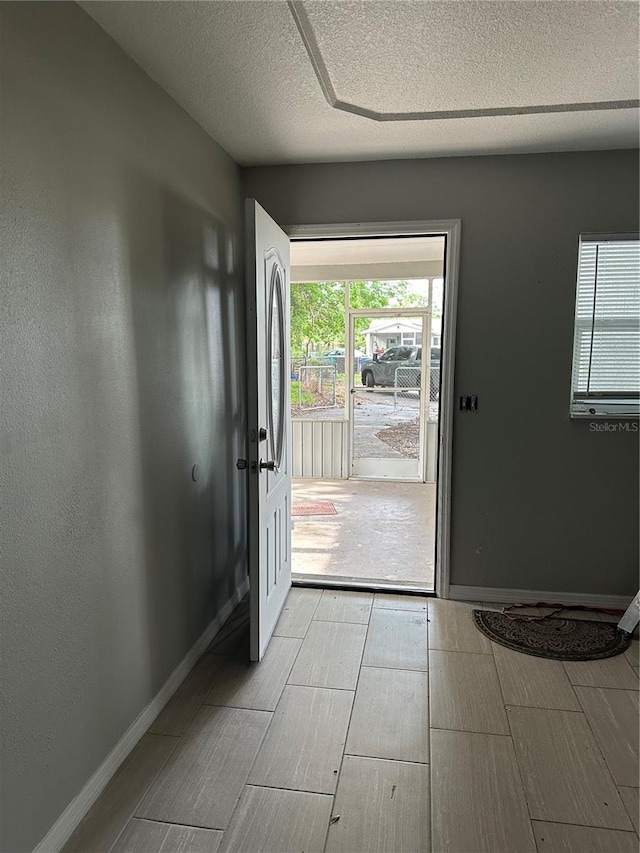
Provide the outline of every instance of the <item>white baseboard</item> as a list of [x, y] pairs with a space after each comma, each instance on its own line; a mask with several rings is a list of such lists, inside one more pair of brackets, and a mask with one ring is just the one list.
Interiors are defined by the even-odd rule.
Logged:
[[625, 610], [634, 596], [618, 596], [598, 594], [528, 590], [459, 585], [451, 584], [449, 588], [449, 598], [455, 600], [476, 601], [480, 602], [485, 601], [500, 603], [525, 603], [546, 602], [563, 604], [569, 606], [586, 606]]
[[184, 680], [249, 589], [249, 579], [246, 578], [212, 621], [175, 669], [153, 699], [141, 712], [81, 791], [71, 802], [56, 822], [32, 853], [58, 853], [124, 761]]

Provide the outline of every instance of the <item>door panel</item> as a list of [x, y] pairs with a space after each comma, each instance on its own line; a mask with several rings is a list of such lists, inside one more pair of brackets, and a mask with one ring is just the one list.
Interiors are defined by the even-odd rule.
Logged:
[[[356, 478], [425, 481], [425, 464], [426, 422], [428, 418], [428, 396], [420, 363], [410, 357], [413, 353], [412, 347], [398, 346], [387, 350], [377, 362], [371, 362], [350, 378], [350, 476]], [[350, 339], [356, 346], [359, 332], [374, 320], [363, 309], [349, 312]], [[412, 315], [412, 321], [420, 321], [423, 337], [430, 328], [430, 315], [418, 309]], [[372, 372], [376, 379], [375, 388], [362, 388], [362, 370]], [[402, 319], [392, 308], [387, 311], [388, 318]], [[352, 364], [358, 364], [354, 354]]]
[[246, 201], [248, 382], [249, 392], [249, 537], [250, 615], [250, 659], [258, 662], [263, 656], [291, 585], [291, 526], [290, 522], [291, 470], [291, 432], [289, 378], [289, 238], [254, 199]]

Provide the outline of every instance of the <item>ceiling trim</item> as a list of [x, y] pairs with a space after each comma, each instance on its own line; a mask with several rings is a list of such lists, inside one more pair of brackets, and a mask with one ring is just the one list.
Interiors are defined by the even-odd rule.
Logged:
[[339, 99], [333, 85], [302, 0], [287, 0], [287, 4], [298, 30], [324, 97], [332, 108], [379, 122], [404, 121], [424, 121], [530, 115], [541, 114], [633, 109], [640, 107], [640, 99], [521, 106], [456, 110], [442, 110], [418, 112], [379, 112]]

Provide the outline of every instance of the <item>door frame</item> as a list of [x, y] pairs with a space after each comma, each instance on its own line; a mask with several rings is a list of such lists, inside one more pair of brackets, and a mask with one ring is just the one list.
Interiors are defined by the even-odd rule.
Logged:
[[[430, 340], [430, 331], [432, 315], [431, 307], [427, 309], [417, 306], [413, 308], [348, 309], [346, 317], [345, 344], [345, 370], [349, 379], [348, 391], [349, 395], [348, 412], [349, 416], [347, 465], [350, 479], [364, 479], [403, 482], [426, 482], [427, 464], [426, 427], [429, 410], [429, 393], [430, 370], [421, 370], [419, 441], [420, 454], [417, 467], [417, 477], [370, 477], [353, 475], [355, 429], [354, 404], [354, 396], [351, 391], [355, 368], [353, 352], [352, 319], [359, 317], [371, 318], [398, 317], [419, 318], [423, 325], [423, 354], [425, 340]], [[426, 351], [430, 353], [430, 345]]]
[[442, 333], [441, 375], [438, 450], [436, 524], [436, 596], [449, 599], [450, 589], [451, 481], [454, 405], [454, 375], [461, 232], [461, 219], [427, 220], [345, 223], [331, 223], [282, 226], [292, 240], [305, 239], [387, 236], [446, 236], [444, 280], [444, 322]]

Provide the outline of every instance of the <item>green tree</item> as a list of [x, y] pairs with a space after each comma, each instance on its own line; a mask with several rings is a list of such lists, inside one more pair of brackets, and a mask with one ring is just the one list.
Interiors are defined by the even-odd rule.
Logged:
[[340, 282], [310, 282], [308, 283], [296, 283], [291, 286], [291, 344], [293, 356], [301, 354], [308, 356], [310, 351], [316, 347], [327, 347], [344, 336], [344, 284]]
[[[291, 342], [293, 355], [307, 355], [316, 348], [327, 348], [337, 343], [343, 344], [345, 336], [345, 294], [343, 281], [293, 283], [291, 287]], [[350, 303], [352, 308], [426, 307], [428, 303], [427, 297], [413, 291], [408, 281], [350, 281]], [[366, 318], [357, 318], [355, 347], [360, 348], [364, 346], [364, 331], [370, 323]]]

